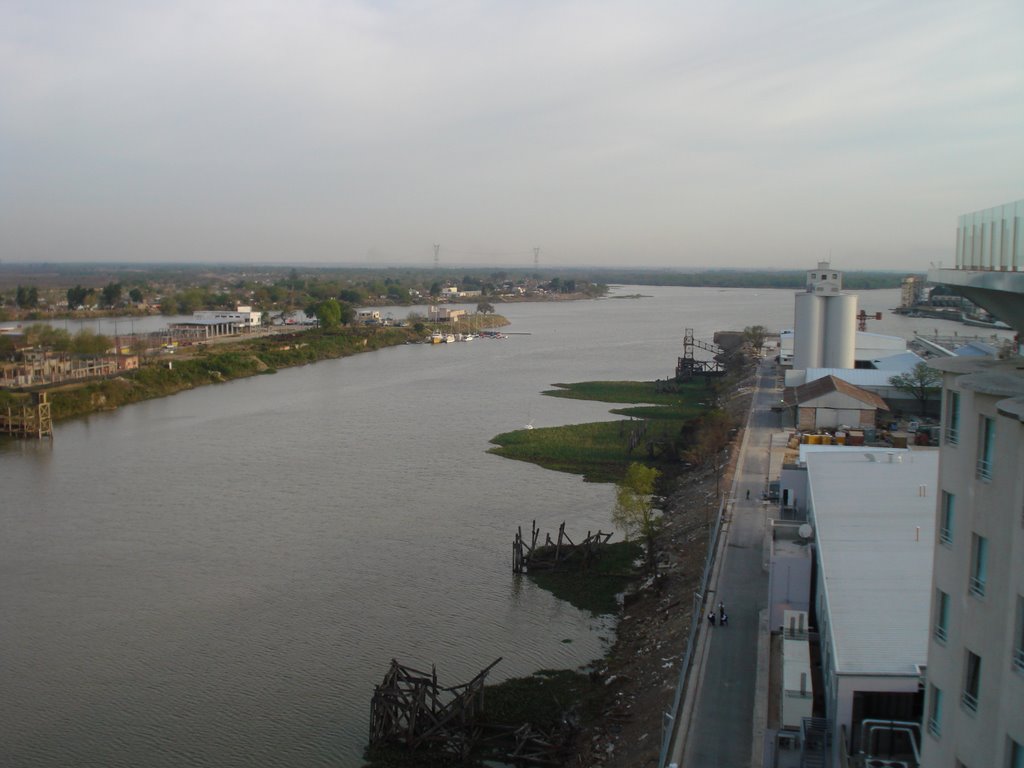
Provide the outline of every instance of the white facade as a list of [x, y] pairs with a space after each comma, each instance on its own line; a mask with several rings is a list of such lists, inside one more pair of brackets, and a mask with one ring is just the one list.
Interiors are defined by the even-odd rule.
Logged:
[[1011, 759], [1024, 760], [1024, 422], [1024, 372], [1020, 358], [1004, 361], [980, 358], [946, 358], [931, 363], [943, 373], [943, 429], [940, 470], [940, 493], [936, 506], [936, 530], [925, 715], [924, 764], [935, 768], [1019, 765]]
[[1010, 271], [1024, 271], [1024, 199], [1002, 205], [961, 215], [958, 221], [956, 251], [956, 269]]
[[262, 318], [262, 312], [253, 310], [248, 306], [238, 306], [236, 311], [222, 310], [205, 310], [193, 312], [193, 322], [213, 324], [222, 324], [226, 323], [235, 325], [241, 330], [246, 331], [259, 326]]
[[826, 451], [807, 454], [808, 512], [816, 543], [817, 568], [814, 598], [819, 636], [826, 715], [833, 728], [833, 742], [837, 756], [843, 744], [854, 751], [861, 721], [872, 718], [915, 722], [920, 715], [920, 671], [927, 659], [934, 502], [938, 461], [937, 451], [925, 450], [898, 453], [865, 449], [857, 451]]
[[805, 292], [797, 293], [795, 298], [793, 367], [799, 369], [822, 367], [854, 368], [856, 344], [856, 318], [857, 296], [842, 293], [842, 272], [831, 268], [829, 262], [819, 262], [817, 269], [808, 271]]

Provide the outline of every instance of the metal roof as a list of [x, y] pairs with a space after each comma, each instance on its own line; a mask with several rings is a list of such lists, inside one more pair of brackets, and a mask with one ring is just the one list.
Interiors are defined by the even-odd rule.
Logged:
[[809, 500], [812, 508], [819, 563], [836, 673], [846, 675], [917, 675], [916, 666], [927, 662], [939, 453], [935, 450], [916, 450], [901, 454], [867, 449], [860, 452], [825, 452], [807, 454]]

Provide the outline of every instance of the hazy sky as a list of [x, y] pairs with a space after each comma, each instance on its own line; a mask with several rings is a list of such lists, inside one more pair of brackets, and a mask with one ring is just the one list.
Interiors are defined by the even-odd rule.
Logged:
[[431, 264], [437, 242], [442, 264], [530, 265], [538, 245], [541, 265], [807, 267], [829, 254], [841, 269], [922, 269], [931, 261], [951, 263], [957, 215], [1024, 197], [1024, 2], [794, 0], [623, 2], [256, 0], [0, 0], [0, 260], [11, 261], [177, 261]]

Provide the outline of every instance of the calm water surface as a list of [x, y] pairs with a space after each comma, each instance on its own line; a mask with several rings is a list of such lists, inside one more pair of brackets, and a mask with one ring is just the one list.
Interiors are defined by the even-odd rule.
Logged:
[[[0, 441], [0, 764], [8, 766], [72, 765], [119, 766], [357, 766], [366, 740], [370, 696], [392, 657], [425, 669], [435, 662], [444, 681], [461, 683], [500, 655], [492, 681], [548, 667], [575, 667], [601, 655], [611, 634], [607, 621], [580, 612], [510, 574], [510, 545], [515, 527], [533, 520], [552, 531], [563, 519], [571, 532], [610, 528], [611, 488], [486, 454], [490, 436], [514, 429], [611, 418], [605, 405], [540, 397], [553, 382], [670, 377], [686, 326], [708, 340], [714, 330], [760, 323], [771, 328], [792, 325], [792, 291], [624, 287], [618, 294], [643, 293], [648, 298], [500, 306], [518, 334], [502, 341], [396, 348], [190, 392], [59, 425], [54, 442]], [[896, 290], [867, 295], [861, 306], [884, 311], [896, 303]], [[908, 333], [914, 321], [889, 318], [872, 331]], [[935, 320], [916, 323], [930, 332]]]

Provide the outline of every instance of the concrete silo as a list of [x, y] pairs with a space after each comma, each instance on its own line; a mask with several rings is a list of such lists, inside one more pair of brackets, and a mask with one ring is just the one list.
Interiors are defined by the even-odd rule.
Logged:
[[842, 272], [832, 269], [829, 262], [819, 262], [816, 269], [808, 271], [805, 291], [796, 294], [795, 301], [793, 369], [802, 369], [822, 367], [851, 368], [855, 366], [857, 296], [842, 293]]
[[822, 367], [822, 347], [824, 324], [824, 298], [811, 293], [797, 293], [795, 297], [794, 340], [793, 368], [804, 370], [808, 368]]

